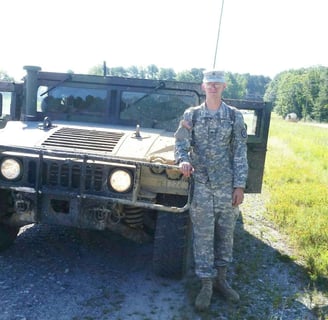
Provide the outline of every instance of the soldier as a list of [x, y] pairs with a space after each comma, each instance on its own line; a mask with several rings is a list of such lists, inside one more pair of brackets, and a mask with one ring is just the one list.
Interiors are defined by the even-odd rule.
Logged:
[[205, 102], [199, 106], [188, 108], [184, 113], [183, 118], [175, 134], [176, 141], [175, 150], [175, 157], [182, 173], [186, 177], [192, 176], [194, 187], [193, 197], [190, 209], [190, 214], [193, 227], [193, 245], [196, 275], [201, 279], [201, 289], [196, 298], [195, 304], [196, 310], [201, 311], [206, 310], [210, 304], [213, 289], [218, 291], [227, 299], [234, 302], [239, 302], [239, 294], [230, 287], [226, 280], [227, 267], [232, 260], [233, 238], [235, 224], [239, 214], [238, 206], [243, 202], [245, 186], [248, 172], [247, 155], [247, 147], [246, 143], [247, 137], [243, 116], [239, 110], [228, 105], [222, 101], [222, 94], [226, 86], [223, 72], [215, 70], [204, 72], [202, 87], [206, 96]]

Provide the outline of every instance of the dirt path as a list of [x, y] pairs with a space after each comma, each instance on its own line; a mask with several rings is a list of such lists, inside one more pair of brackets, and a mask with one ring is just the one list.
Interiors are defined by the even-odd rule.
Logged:
[[242, 209], [243, 213], [238, 222], [236, 233], [234, 267], [229, 276], [235, 288], [240, 292], [242, 299], [240, 304], [236, 306], [228, 304], [220, 297], [215, 294], [210, 311], [202, 314], [196, 314], [192, 305], [199, 286], [197, 279], [191, 273], [182, 281], [159, 278], [154, 275], [151, 267], [152, 245], [138, 245], [114, 235], [58, 227], [34, 226], [25, 230], [18, 238], [13, 247], [0, 255], [0, 320], [91, 320], [95, 319], [126, 320], [136, 320], [253, 319], [257, 320], [274, 319], [328, 319], [327, 301], [319, 291], [311, 291], [301, 266], [289, 259], [287, 255], [291, 249], [286, 245], [286, 241], [269, 223], [262, 219], [263, 202], [261, 196], [248, 196]]

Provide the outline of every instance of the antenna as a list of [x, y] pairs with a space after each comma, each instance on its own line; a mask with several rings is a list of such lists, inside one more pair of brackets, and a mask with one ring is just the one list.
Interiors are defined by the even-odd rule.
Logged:
[[221, 10], [220, 15], [218, 31], [217, 36], [216, 47], [215, 52], [213, 65], [213, 69], [215, 69], [216, 65], [216, 61], [218, 46], [220, 34], [221, 24], [223, 12], [224, 2], [224, 0], [222, 0]]

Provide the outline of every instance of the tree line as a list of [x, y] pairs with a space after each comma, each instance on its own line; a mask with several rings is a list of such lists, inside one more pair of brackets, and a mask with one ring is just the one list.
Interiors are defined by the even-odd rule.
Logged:
[[[119, 67], [109, 68], [103, 65], [99, 65], [94, 67], [89, 70], [90, 74], [100, 75], [117, 76], [150, 79], [167, 80], [191, 82], [195, 82], [199, 83], [202, 82], [204, 68], [193, 68], [190, 70], [185, 70], [180, 72], [176, 72], [171, 68], [159, 68], [153, 64], [146, 67], [142, 67], [132, 66], [127, 68]], [[240, 74], [228, 72], [226, 74], [227, 89], [224, 91], [225, 98], [236, 99], [256, 99], [258, 100], [263, 98], [267, 86], [271, 80], [269, 77], [246, 74]]]
[[[326, 122], [328, 121], [328, 67], [318, 66], [317, 67], [303, 68], [296, 70], [288, 70], [280, 73], [272, 79], [261, 75], [240, 74], [227, 72], [226, 75], [227, 88], [224, 93], [224, 98], [237, 99], [262, 100], [272, 103], [274, 112], [283, 117], [290, 113], [296, 113], [299, 119]], [[204, 69], [195, 68], [176, 73], [173, 69], [158, 68], [156, 65], [150, 65], [144, 68], [133, 66], [126, 68], [121, 67], [111, 68], [106, 68], [105, 72], [107, 75], [142, 78], [196, 82], [201, 83]], [[104, 68], [100, 65], [91, 69], [89, 73], [96, 74], [102, 74]]]
[[290, 113], [296, 113], [298, 118], [306, 120], [313, 120], [321, 122], [328, 122], [328, 67], [319, 66], [318, 67], [302, 68], [303, 69], [285, 71], [277, 75], [269, 84], [265, 92], [264, 99], [273, 103], [274, 111], [278, 114], [284, 117]]
[[[296, 113], [298, 118], [306, 120], [313, 120], [321, 122], [328, 122], [328, 67], [318, 66], [316, 67], [305, 68], [294, 70], [288, 70], [280, 73], [272, 79], [261, 75], [242, 74], [226, 72], [226, 76], [227, 88], [224, 93], [224, 98], [237, 99], [262, 100], [272, 102], [274, 112], [283, 117], [290, 113]], [[200, 68], [195, 68], [178, 72], [171, 68], [159, 68], [153, 64], [143, 67], [134, 66], [126, 67], [108, 67], [104, 64], [100, 64], [91, 68], [88, 73], [98, 75], [116, 76], [138, 78], [179, 81], [194, 82], [201, 83], [204, 69]], [[0, 80], [13, 81], [13, 78], [0, 69]], [[70, 70], [69, 73], [75, 73]]]

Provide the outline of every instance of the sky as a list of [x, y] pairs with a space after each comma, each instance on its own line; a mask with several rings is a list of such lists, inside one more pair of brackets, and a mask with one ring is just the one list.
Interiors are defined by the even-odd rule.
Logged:
[[[86, 73], [93, 67], [106, 62], [108, 67], [128, 67], [132, 66], [145, 67], [153, 63], [160, 68], [172, 68], [177, 72], [194, 68], [216, 69], [236, 73], [268, 76], [273, 79], [278, 73], [292, 69], [306, 68], [314, 66], [328, 66], [328, 44], [327, 40], [328, 22], [327, 16], [328, 8], [328, 0], [222, 0], [141, 0], [12, 0], [1, 3], [0, 20], [1, 32], [0, 69], [19, 81], [25, 74], [23, 65], [36, 65], [41, 67], [43, 71]], [[220, 20], [222, 3], [223, 7], [221, 25]]]

